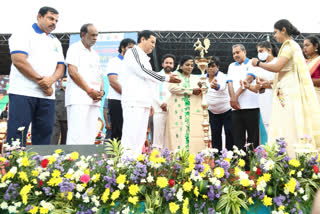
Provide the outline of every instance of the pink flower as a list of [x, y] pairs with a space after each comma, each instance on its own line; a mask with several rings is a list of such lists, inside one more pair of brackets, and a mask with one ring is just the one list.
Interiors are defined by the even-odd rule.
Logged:
[[80, 181], [84, 183], [88, 183], [90, 179], [90, 176], [86, 174], [84, 174], [80, 177]]

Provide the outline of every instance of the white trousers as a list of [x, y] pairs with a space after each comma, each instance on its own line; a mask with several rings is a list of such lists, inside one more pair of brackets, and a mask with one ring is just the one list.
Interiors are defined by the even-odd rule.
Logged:
[[150, 112], [150, 108], [145, 107], [125, 106], [123, 108], [123, 120], [124, 118], [123, 124], [121, 144], [124, 149], [124, 157], [137, 158], [142, 152], [143, 146], [145, 142], [148, 124], [148, 120]]
[[155, 112], [153, 116], [153, 143], [152, 145], [154, 148], [163, 149], [167, 147], [166, 138], [166, 129], [167, 113], [165, 112]]
[[68, 125], [67, 140], [66, 145], [75, 145], [94, 144], [98, 132], [97, 128], [99, 113], [99, 106], [89, 105], [71, 105], [67, 107], [67, 115]]

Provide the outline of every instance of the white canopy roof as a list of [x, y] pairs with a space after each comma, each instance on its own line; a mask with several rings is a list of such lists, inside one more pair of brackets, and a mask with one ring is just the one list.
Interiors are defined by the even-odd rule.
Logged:
[[85, 23], [94, 23], [100, 32], [108, 32], [137, 31], [145, 29], [164, 31], [230, 31], [263, 32], [272, 32], [274, 23], [278, 20], [284, 18], [289, 20], [303, 33], [320, 33], [320, 18], [319, 14], [320, 0], [297, 1], [287, 0], [266, 0], [262, 1], [250, 0], [152, 0], [42, 0], [3, 0], [0, 7], [0, 33], [12, 33], [18, 28], [36, 22], [36, 16], [40, 7], [45, 6], [50, 6], [56, 8], [59, 12], [59, 22], [54, 33], [79, 32], [81, 25]]

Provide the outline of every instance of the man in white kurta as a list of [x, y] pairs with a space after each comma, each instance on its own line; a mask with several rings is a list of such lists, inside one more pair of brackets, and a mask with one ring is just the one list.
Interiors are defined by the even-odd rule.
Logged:
[[139, 33], [138, 38], [138, 45], [135, 46], [127, 51], [124, 57], [124, 66], [122, 91], [121, 102], [123, 110], [123, 117], [124, 121], [123, 126], [121, 143], [124, 148], [124, 157], [136, 157], [142, 153], [142, 149], [146, 139], [147, 127], [150, 110], [155, 94], [155, 84], [166, 81], [174, 82], [181, 82], [175, 75], [163, 76], [153, 71], [149, 61], [150, 59], [146, 54], [150, 54], [155, 46], [156, 40], [155, 33], [146, 30]]
[[66, 63], [68, 66], [68, 74], [69, 76], [66, 91], [66, 101], [68, 125], [67, 141], [67, 145], [84, 144], [94, 144], [97, 133], [97, 124], [99, 115], [100, 101], [104, 94], [103, 87], [102, 74], [99, 63], [99, 56], [92, 48], [97, 39], [98, 33], [95, 27], [91, 24], [86, 24], [82, 26], [80, 33], [81, 40], [70, 46], [70, 47], [67, 53]]
[[[154, 107], [153, 122], [153, 138], [152, 147], [155, 148], [162, 149], [166, 147], [167, 147], [166, 140], [166, 132], [167, 110], [167, 101], [171, 94], [169, 90], [168, 89], [168, 83], [164, 82], [159, 84], [158, 84], [156, 88], [156, 95], [154, 100], [153, 109]], [[170, 75], [174, 68], [175, 56], [171, 54], [167, 54], [163, 56], [162, 61], [162, 65], [163, 69], [161, 70], [159, 74], [161, 75], [168, 76]]]

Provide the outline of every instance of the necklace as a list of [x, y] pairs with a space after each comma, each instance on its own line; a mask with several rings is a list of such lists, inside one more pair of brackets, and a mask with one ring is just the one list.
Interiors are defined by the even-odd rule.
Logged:
[[314, 56], [310, 57], [311, 58], [307, 61], [309, 62], [313, 61], [315, 59], [320, 55], [316, 54]]

